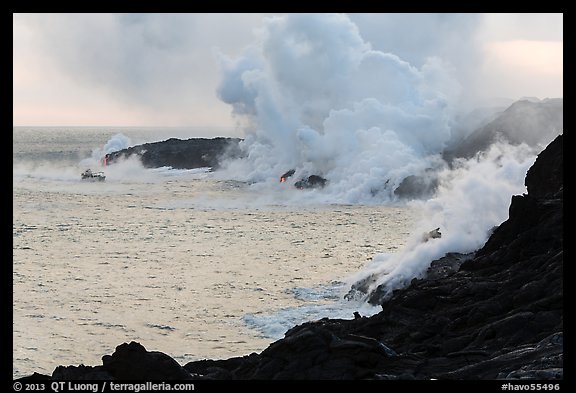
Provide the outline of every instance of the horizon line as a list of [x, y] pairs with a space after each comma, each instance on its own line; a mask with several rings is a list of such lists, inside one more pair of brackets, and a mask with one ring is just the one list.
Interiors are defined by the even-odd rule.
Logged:
[[17, 124], [13, 124], [13, 127], [33, 127], [38, 128], [61, 127], [91, 128], [104, 128], [108, 127], [113, 128], [194, 128], [217, 129], [237, 129], [233, 126], [208, 126], [186, 125], [178, 126], [156, 125], [35, 125]]

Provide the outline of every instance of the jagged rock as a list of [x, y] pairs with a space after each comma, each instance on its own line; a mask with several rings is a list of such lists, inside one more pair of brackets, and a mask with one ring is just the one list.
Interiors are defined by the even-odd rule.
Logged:
[[457, 272], [462, 264], [469, 259], [473, 258], [474, 253], [463, 254], [461, 253], [448, 253], [443, 257], [439, 259], [433, 261], [430, 266], [427, 270], [425, 276], [425, 280], [435, 280], [444, 279], [452, 275]]
[[448, 379], [542, 379], [546, 380], [553, 379], [562, 379], [563, 373], [563, 363], [562, 334], [561, 332], [550, 335], [535, 345], [523, 345], [511, 351], [507, 351], [485, 360], [469, 365], [465, 366], [453, 371], [440, 375], [440, 377]]
[[538, 199], [547, 198], [555, 201], [560, 196], [555, 194], [563, 192], [563, 143], [556, 138], [545, 150], [540, 153], [536, 161], [545, 162], [545, 164], [536, 163], [528, 170], [525, 182], [529, 196]]
[[425, 175], [410, 175], [403, 179], [399, 186], [394, 190], [394, 194], [400, 198], [409, 199], [418, 199], [430, 197], [435, 193], [439, 185], [439, 181], [437, 177], [437, 173], [431, 170], [427, 170]]
[[326, 179], [320, 176], [316, 175], [312, 175], [308, 177], [300, 180], [293, 185], [297, 188], [302, 189], [321, 188], [325, 186], [327, 181]]
[[161, 352], [153, 351], [148, 351], [140, 344], [136, 342], [132, 342], [128, 344], [126, 343], [117, 346], [115, 352], [111, 355], [106, 355], [102, 357], [103, 369], [109, 373], [116, 380], [174, 380], [191, 379], [190, 374], [171, 357]]
[[[276, 378], [299, 379], [438, 379], [553, 378], [562, 377], [563, 346], [561, 338], [563, 317], [562, 294], [562, 202], [561, 184], [548, 182], [557, 189], [539, 193], [560, 199], [552, 204], [549, 199], [537, 199], [530, 196], [512, 199], [511, 217], [493, 232], [485, 246], [475, 254], [450, 254], [431, 264], [426, 278], [414, 280], [407, 288], [396, 291], [382, 305], [383, 311], [369, 318], [356, 318], [352, 320], [322, 320], [301, 325], [288, 331], [284, 338], [270, 345], [265, 351], [230, 371], [238, 378], [272, 379]], [[549, 167], [548, 156], [558, 157], [551, 152], [563, 149], [560, 135], [539, 157], [527, 177], [527, 183], [543, 169], [553, 172], [560, 170], [555, 166]], [[395, 356], [387, 356], [384, 346], [394, 351]], [[530, 204], [518, 202], [524, 198], [530, 198]], [[515, 237], [501, 234], [516, 233]], [[562, 160], [553, 160], [560, 166]]]
[[122, 158], [126, 158], [133, 155], [138, 156], [144, 166], [153, 168], [167, 166], [177, 169], [191, 169], [205, 167], [219, 168], [221, 158], [235, 158], [242, 157], [243, 153], [240, 148], [239, 143], [243, 140], [236, 138], [225, 138], [219, 137], [214, 139], [198, 138], [194, 138], [183, 140], [172, 138], [164, 141], [142, 144], [111, 153], [107, 157], [107, 164], [112, 164]]
[[436, 228], [436, 229], [430, 231], [422, 235], [422, 242], [426, 242], [432, 239], [442, 238], [441, 237], [442, 235], [440, 231], [440, 228]]
[[294, 175], [295, 171], [296, 170], [292, 169], [283, 174], [280, 178], [280, 182], [284, 182], [290, 177]]
[[237, 357], [223, 360], [208, 360], [208, 359], [190, 362], [185, 365], [184, 369], [191, 374], [194, 379], [237, 379], [234, 370], [243, 365], [248, 364], [254, 360], [258, 356], [255, 352], [250, 355], [241, 357]]
[[[432, 261], [424, 276], [426, 280], [434, 280], [448, 277], [458, 271], [461, 265], [466, 261], [474, 257], [474, 253], [463, 254], [459, 253], [447, 253], [446, 255], [436, 260]], [[374, 274], [366, 277], [352, 284], [350, 291], [345, 296], [346, 299], [351, 300], [364, 298], [368, 296], [368, 303], [376, 305], [382, 304], [390, 296], [389, 292], [385, 286], [381, 285], [370, 293], [369, 292], [370, 287], [377, 281], [378, 277]], [[441, 236], [438, 228], [426, 234], [425, 239]], [[431, 232], [435, 236], [430, 236]]]
[[59, 366], [54, 370], [52, 374], [52, 378], [56, 380], [113, 380], [112, 375], [105, 370], [102, 366], [94, 366], [96, 367], [81, 365], [79, 366]]
[[[273, 343], [259, 354], [225, 360], [200, 360], [181, 367], [171, 357], [159, 352], [148, 352], [139, 343], [121, 344], [112, 356], [104, 356], [102, 369], [116, 379], [148, 380], [153, 379], [363, 379], [525, 379], [550, 380], [563, 378], [563, 198], [562, 159], [563, 139], [560, 134], [540, 155], [527, 175], [528, 195], [512, 197], [509, 219], [496, 228], [484, 246], [472, 255], [450, 254], [431, 265], [427, 277], [413, 280], [408, 287], [396, 291], [381, 303], [383, 310], [376, 315], [346, 320], [324, 318], [318, 321], [305, 323], [288, 330], [283, 338]], [[77, 377], [78, 369], [63, 368], [58, 371], [62, 377]], [[550, 178], [540, 183], [537, 178], [546, 179], [546, 173], [551, 173]], [[85, 372], [94, 372], [96, 368], [85, 368]]]
[[314, 323], [306, 323], [289, 330], [283, 339], [272, 344], [250, 363], [241, 365], [233, 371], [240, 379], [354, 379], [374, 376], [374, 370], [381, 368], [398, 356], [395, 351], [385, 344], [371, 337], [336, 331], [330, 327], [335, 321], [324, 319]]
[[51, 376], [35, 372], [31, 375], [20, 378], [14, 380], [17, 381], [24, 382], [27, 381], [31, 381], [50, 380], [51, 378]]

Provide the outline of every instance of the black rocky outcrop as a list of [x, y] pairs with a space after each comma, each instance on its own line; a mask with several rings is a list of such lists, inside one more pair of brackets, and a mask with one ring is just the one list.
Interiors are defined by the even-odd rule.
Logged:
[[435, 172], [431, 170], [428, 170], [428, 175], [410, 175], [404, 178], [397, 188], [394, 190], [394, 194], [400, 198], [411, 199], [419, 199], [433, 196], [438, 189], [439, 181]]
[[295, 172], [295, 169], [291, 169], [286, 172], [280, 177], [280, 181], [282, 182], [286, 181], [289, 177], [293, 176]]
[[295, 187], [299, 189], [306, 189], [321, 188], [325, 187], [327, 181], [328, 180], [318, 175], [311, 175], [306, 178], [304, 178], [298, 181], [294, 184]]
[[[294, 183], [295, 187], [302, 190], [305, 189], [321, 188], [325, 187], [328, 180], [318, 175], [310, 175], [310, 176], [302, 178]], [[280, 182], [284, 182], [295, 174], [295, 169], [291, 169], [283, 174], [280, 178]]]
[[171, 357], [161, 352], [155, 351], [148, 351], [140, 344], [136, 342], [132, 342], [119, 345], [113, 354], [103, 356], [101, 366], [58, 366], [52, 374], [52, 378], [58, 380], [151, 380], [155, 381], [160, 380], [182, 380], [191, 379], [191, 375]]
[[129, 157], [133, 155], [138, 156], [145, 167], [154, 168], [168, 166], [177, 169], [191, 169], [205, 167], [218, 168], [223, 158], [240, 158], [243, 154], [239, 145], [242, 139], [234, 138], [227, 138], [219, 137], [210, 139], [200, 138], [193, 138], [184, 140], [173, 138], [163, 141], [143, 144], [131, 147], [111, 153], [107, 157], [107, 164], [112, 164], [120, 159]]
[[408, 287], [396, 291], [384, 301], [374, 292], [372, 302], [380, 302], [383, 311], [371, 317], [356, 316], [351, 320], [327, 319], [302, 324], [287, 331], [284, 338], [277, 341], [260, 353], [223, 360], [202, 360], [190, 362], [182, 367], [163, 354], [146, 351], [141, 345], [134, 343], [120, 345], [113, 355], [104, 357], [102, 366], [56, 368], [52, 378], [78, 379], [87, 374], [94, 378], [133, 379], [169, 378], [220, 379], [374, 379], [386, 380], [407, 379], [520, 379], [551, 380], [563, 378], [563, 136], [558, 136], [539, 156], [526, 176], [527, 194], [513, 197], [509, 212], [509, 219], [496, 228], [484, 246], [472, 255], [453, 254], [432, 263], [426, 278], [413, 280]]
[[[272, 344], [260, 354], [230, 363], [223, 362], [201, 373], [205, 378], [226, 372], [227, 378], [250, 379], [513, 379], [519, 378], [556, 379], [563, 377], [563, 227], [562, 136], [558, 136], [540, 155], [527, 175], [528, 195], [513, 197], [508, 219], [494, 231], [486, 245], [474, 255], [452, 254], [432, 264], [425, 279], [414, 279], [407, 288], [397, 291], [387, 300], [371, 299], [382, 303], [383, 311], [373, 317], [348, 320], [323, 320], [303, 324], [288, 331], [283, 339]], [[190, 369], [197, 366], [195, 361], [184, 367]]]

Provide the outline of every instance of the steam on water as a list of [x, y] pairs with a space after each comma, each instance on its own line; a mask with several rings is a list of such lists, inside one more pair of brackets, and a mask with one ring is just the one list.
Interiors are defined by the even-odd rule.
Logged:
[[[347, 287], [361, 280], [372, 282], [369, 291], [382, 284], [388, 291], [402, 286], [423, 273], [431, 261], [450, 251], [467, 252], [483, 245], [491, 228], [506, 219], [511, 195], [525, 192], [524, 177], [539, 151], [553, 139], [530, 140], [529, 145], [496, 143], [479, 155], [447, 164], [440, 156], [460, 136], [455, 128], [462, 88], [455, 76], [463, 74], [444, 59], [432, 57], [419, 63], [372, 47], [346, 15], [314, 15], [279, 16], [267, 20], [254, 43], [235, 59], [219, 54], [223, 78], [217, 92], [246, 130], [244, 159], [226, 161], [220, 171], [176, 171], [165, 168], [147, 170], [134, 158], [107, 167], [105, 184], [78, 184], [81, 170], [99, 165], [104, 155], [133, 144], [124, 134], [117, 134], [73, 168], [62, 164], [62, 151], [52, 152], [46, 158], [57, 157], [58, 163], [14, 163], [15, 314], [15, 373], [54, 369], [54, 364], [95, 364], [118, 343], [141, 335], [151, 346], [183, 358], [182, 339], [195, 343], [193, 356], [239, 356], [266, 346], [270, 341], [244, 332], [236, 324], [239, 320], [271, 336], [281, 336], [286, 329], [310, 316], [352, 317], [352, 309], [368, 314], [357, 304], [328, 303], [347, 291], [324, 283], [355, 270], [359, 272], [347, 279]], [[402, 203], [394, 192], [406, 176], [434, 174], [438, 187], [429, 199], [408, 202], [413, 209], [392, 208], [380, 205]], [[296, 181], [312, 174], [328, 179], [325, 188], [299, 191], [292, 187]], [[403, 210], [422, 211], [422, 218], [407, 241], [405, 232], [412, 215]], [[443, 236], [423, 243], [421, 234], [438, 227]], [[76, 158], [76, 143], [69, 145], [69, 161]], [[35, 157], [38, 153], [29, 145], [23, 157]], [[279, 178], [294, 168], [294, 174], [281, 183]], [[84, 148], [88, 130], [78, 132]], [[266, 314], [269, 308], [286, 307], [279, 313]], [[318, 204], [355, 204], [359, 206], [322, 206]], [[311, 299], [319, 303], [300, 307]], [[372, 261], [360, 271], [367, 257]], [[36, 140], [33, 132], [27, 142]]]
[[[306, 199], [334, 203], [386, 203], [397, 201], [394, 191], [408, 175], [438, 175], [439, 189], [431, 200], [416, 203], [425, 213], [411, 244], [403, 253], [376, 255], [370, 267], [351, 280], [373, 275], [375, 286], [387, 282], [391, 290], [401, 286], [424, 271], [431, 261], [449, 251], [471, 252], [485, 242], [489, 230], [506, 219], [510, 196], [525, 191], [523, 182], [526, 171], [533, 162], [537, 151], [524, 145], [512, 146], [501, 143], [468, 161], [457, 161], [449, 168], [440, 155], [451, 142], [458, 139], [454, 125], [461, 88], [452, 65], [439, 57], [429, 57], [418, 68], [394, 54], [373, 49], [361, 36], [357, 27], [347, 16], [338, 14], [297, 14], [267, 19], [255, 42], [236, 59], [219, 54], [223, 77], [218, 90], [219, 97], [230, 105], [239, 122], [246, 128], [247, 136], [243, 144], [248, 158], [229, 162], [224, 170], [225, 176], [257, 183], [254, 187], [269, 189], [276, 187], [281, 174], [292, 168], [296, 173], [288, 181], [316, 174], [328, 179], [326, 188], [306, 193]], [[437, 227], [441, 227], [442, 237], [432, 242], [420, 243], [421, 233]]]
[[244, 146], [250, 157], [239, 166], [237, 162], [229, 167], [237, 175], [253, 181], [275, 180], [288, 169], [296, 168], [296, 178], [317, 173], [331, 180], [327, 191], [335, 201], [349, 203], [390, 200], [393, 191], [407, 175], [423, 170], [438, 161], [436, 157], [450, 138], [450, 124], [459, 88], [458, 84], [450, 75], [450, 67], [437, 58], [431, 58], [419, 69], [393, 54], [374, 50], [361, 37], [356, 27], [345, 15], [293, 15], [268, 20], [259, 42], [246, 50], [240, 58], [234, 60], [221, 56], [223, 80], [217, 92], [223, 101], [232, 105], [234, 113], [246, 124], [249, 132]]

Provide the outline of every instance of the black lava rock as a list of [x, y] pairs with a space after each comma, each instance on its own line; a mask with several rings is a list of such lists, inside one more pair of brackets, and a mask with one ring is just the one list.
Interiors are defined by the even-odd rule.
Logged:
[[223, 158], [235, 158], [242, 157], [243, 153], [238, 144], [243, 140], [236, 138], [224, 138], [220, 137], [212, 139], [196, 138], [185, 140], [174, 138], [159, 142], [147, 143], [131, 147], [118, 151], [109, 154], [107, 158], [107, 164], [112, 164], [120, 159], [129, 157], [133, 155], [138, 156], [145, 167], [156, 168], [158, 167], [169, 166], [176, 169], [191, 169], [205, 167], [217, 168]]
[[161, 352], [153, 351], [148, 351], [140, 344], [136, 342], [125, 343], [118, 346], [112, 355], [105, 355], [102, 359], [103, 364], [102, 368], [107, 372], [116, 380], [183, 380], [191, 378], [190, 374], [171, 357]]
[[303, 189], [321, 188], [326, 185], [327, 181], [326, 179], [320, 176], [316, 175], [312, 175], [308, 177], [300, 180], [295, 183], [294, 185], [296, 188]]
[[472, 255], [450, 254], [432, 264], [426, 278], [413, 280], [408, 287], [396, 291], [387, 299], [379, 300], [383, 310], [372, 317], [362, 317], [346, 320], [327, 318], [297, 326], [286, 332], [285, 337], [273, 343], [259, 354], [222, 360], [202, 360], [191, 362], [182, 367], [165, 353], [147, 351], [139, 343], [121, 344], [113, 355], [103, 357], [103, 366], [57, 368], [53, 377], [82, 379], [82, 373], [95, 377], [141, 380], [159, 379], [355, 379], [393, 380], [404, 379], [526, 379], [549, 380], [563, 379], [563, 138], [561, 134], [541, 153], [526, 177], [528, 194], [512, 198], [509, 219], [496, 228], [484, 246]]

